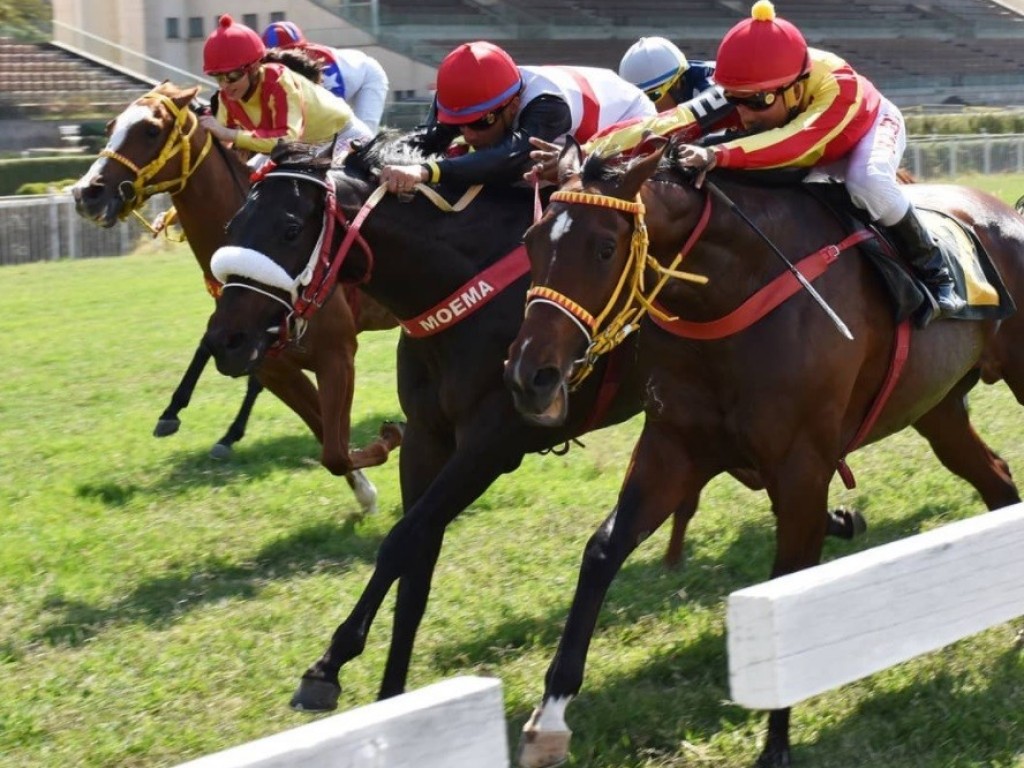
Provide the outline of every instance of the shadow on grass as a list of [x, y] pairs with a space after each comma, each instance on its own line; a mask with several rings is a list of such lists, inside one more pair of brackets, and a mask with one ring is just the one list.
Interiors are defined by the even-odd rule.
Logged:
[[227, 562], [215, 556], [170, 568], [165, 575], [143, 581], [134, 590], [112, 605], [101, 607], [53, 596], [44, 602], [43, 610], [59, 614], [41, 630], [35, 639], [53, 645], [80, 646], [110, 625], [136, 622], [159, 628], [196, 607], [226, 599], [247, 598], [255, 596], [267, 582], [329, 570], [343, 576], [354, 563], [371, 562], [375, 559], [379, 538], [360, 536], [356, 526], [357, 518], [353, 517], [343, 523], [325, 523], [304, 528], [269, 544], [244, 564]]
[[[295, 435], [245, 441], [235, 446], [228, 460], [213, 459], [206, 453], [180, 451], [169, 461], [161, 464], [155, 472], [151, 483], [142, 486], [135, 484], [121, 484], [114, 482], [84, 483], [75, 488], [76, 495], [82, 498], [99, 501], [110, 508], [124, 507], [138, 495], [161, 494], [188, 486], [222, 487], [264, 478], [272, 473], [285, 469], [326, 471], [319, 467], [320, 446], [312, 435], [297, 429]], [[373, 414], [352, 425], [351, 439], [352, 445], [363, 446], [375, 439], [382, 422], [395, 419], [392, 415]], [[338, 477], [338, 481], [346, 488], [345, 479]], [[169, 471], [159, 472], [169, 466]], [[389, 463], [397, 454], [393, 453]]]

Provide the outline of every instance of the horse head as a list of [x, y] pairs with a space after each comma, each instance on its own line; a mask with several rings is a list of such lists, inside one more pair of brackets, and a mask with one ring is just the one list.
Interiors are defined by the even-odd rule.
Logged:
[[190, 175], [212, 147], [212, 136], [200, 127], [195, 110], [190, 107], [199, 91], [198, 87], [183, 89], [165, 81], [132, 103], [107, 125], [108, 142], [88, 171], [72, 188], [78, 214], [109, 228], [138, 208], [152, 195], [165, 191], [174, 193], [183, 189]]
[[570, 139], [558, 159], [559, 188], [542, 216], [527, 232], [524, 239], [530, 257], [533, 281], [528, 297], [525, 319], [510, 352], [504, 375], [518, 410], [528, 420], [539, 425], [558, 426], [568, 417], [568, 393], [579, 384], [592, 367], [598, 355], [610, 350], [636, 329], [641, 309], [647, 251], [647, 218], [641, 190], [658, 168], [667, 145], [661, 144], [650, 153], [624, 164], [592, 155], [584, 161], [580, 146]]

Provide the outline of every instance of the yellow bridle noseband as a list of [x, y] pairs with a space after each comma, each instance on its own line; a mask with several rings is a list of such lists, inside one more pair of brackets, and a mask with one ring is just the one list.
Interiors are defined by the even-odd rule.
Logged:
[[[124, 205], [121, 215], [122, 219], [131, 213], [137, 216], [154, 233], [154, 229], [137, 210], [153, 195], [166, 191], [176, 194], [184, 190], [188, 181], [204, 160], [212, 147], [213, 137], [209, 133], [200, 152], [193, 162], [191, 140], [199, 124], [197, 116], [187, 107], [179, 107], [171, 98], [154, 90], [141, 97], [136, 103], [141, 104], [147, 100], [159, 99], [174, 116], [174, 124], [166, 142], [154, 159], [141, 168], [128, 158], [107, 146], [99, 153], [99, 157], [115, 160], [136, 174], [128, 194], [119, 189]], [[179, 152], [181, 156], [181, 171], [178, 177], [154, 184], [148, 184]]]
[[[629, 256], [614, 290], [605, 306], [596, 317], [571, 298], [546, 286], [533, 286], [528, 290], [526, 309], [535, 303], [545, 303], [555, 307], [564, 313], [580, 328], [587, 340], [587, 347], [582, 358], [577, 363], [568, 383], [570, 390], [575, 390], [591, 372], [598, 358], [616, 347], [638, 328], [640, 320], [648, 311], [663, 315], [651, 304], [669, 278], [684, 279], [704, 285], [708, 278], [674, 269], [692, 246], [692, 238], [668, 267], [664, 267], [648, 254], [649, 241], [645, 218], [645, 208], [639, 195], [632, 201], [599, 194], [570, 191], [556, 191], [549, 201], [602, 207], [622, 212], [634, 216], [634, 225]], [[650, 292], [645, 295], [644, 273], [647, 266], [659, 274], [659, 281]], [[628, 294], [617, 314], [611, 315], [627, 290]]]

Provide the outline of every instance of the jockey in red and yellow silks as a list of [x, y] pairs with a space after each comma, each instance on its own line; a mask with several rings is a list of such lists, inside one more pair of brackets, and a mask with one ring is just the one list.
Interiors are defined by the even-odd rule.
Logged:
[[750, 18], [737, 23], [724, 37], [717, 53], [715, 77], [726, 101], [734, 105], [747, 135], [712, 146], [682, 146], [678, 156], [680, 166], [702, 172], [717, 167], [740, 169], [762, 169], [786, 167], [816, 167], [844, 181], [854, 203], [867, 211], [874, 220], [889, 228], [908, 263], [934, 296], [933, 309], [924, 322], [938, 315], [955, 313], [964, 306], [936, 242], [923, 226], [896, 176], [906, 147], [906, 131], [901, 111], [843, 59], [828, 52], [808, 48], [804, 37], [793, 24], [777, 16], [770, 0], [757, 0]]
[[200, 117], [201, 124], [219, 139], [240, 149], [267, 155], [279, 139], [320, 144], [330, 142], [336, 137], [344, 143], [356, 138], [369, 138], [373, 135], [355, 116], [346, 102], [321, 86], [281, 64], [261, 62], [267, 50], [260, 36], [245, 25], [235, 23], [229, 15], [223, 15], [204, 45], [204, 71], [214, 77], [221, 87], [217, 115]]

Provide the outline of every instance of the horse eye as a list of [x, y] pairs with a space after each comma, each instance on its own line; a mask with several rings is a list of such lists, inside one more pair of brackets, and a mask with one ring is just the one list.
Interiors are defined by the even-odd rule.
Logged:
[[286, 225], [284, 232], [285, 239], [291, 241], [297, 239], [303, 228], [297, 223], [292, 222]]
[[147, 124], [146, 131], [147, 137], [154, 138], [160, 135], [161, 130], [160, 126], [153, 124]]
[[616, 250], [615, 244], [612, 242], [608, 242], [601, 245], [599, 249], [598, 256], [601, 261], [610, 261], [614, 258]]

